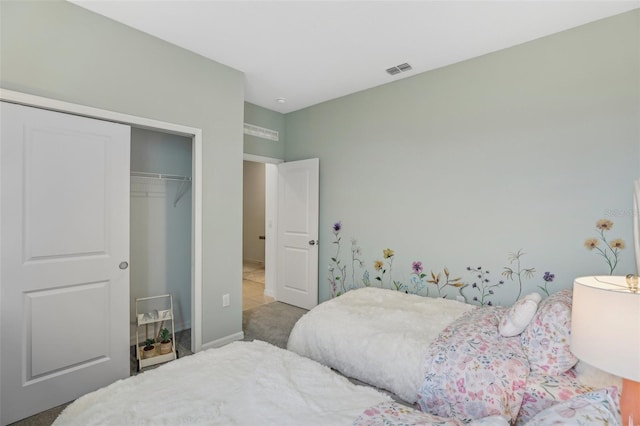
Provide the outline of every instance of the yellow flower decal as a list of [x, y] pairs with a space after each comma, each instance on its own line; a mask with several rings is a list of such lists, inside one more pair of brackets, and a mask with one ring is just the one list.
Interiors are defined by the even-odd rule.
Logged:
[[623, 240], [621, 239], [615, 239], [610, 242], [610, 247], [613, 249], [623, 249], [625, 248], [625, 244]]
[[596, 228], [605, 231], [612, 229], [613, 225], [613, 222], [607, 219], [599, 219], [596, 224]]
[[[603, 257], [609, 268], [610, 275], [613, 275], [614, 271], [618, 264], [620, 251], [625, 248], [625, 244], [624, 240], [618, 238], [610, 241], [606, 238], [606, 233], [611, 230], [614, 224], [611, 220], [605, 219], [601, 219], [596, 222], [596, 229], [600, 236], [599, 238], [590, 238], [586, 240], [584, 244], [587, 249], [594, 251], [599, 255]], [[599, 242], [603, 242], [603, 246], [600, 246]]]
[[380, 271], [383, 267], [383, 262], [379, 260], [376, 260], [374, 263], [374, 268], [376, 271]]
[[594, 238], [589, 238], [591, 239], [587, 239], [584, 244], [587, 249], [592, 250], [598, 246], [599, 242], [598, 240]]
[[383, 250], [383, 255], [385, 259], [393, 257], [395, 253], [393, 253], [395, 252], [391, 249], [388, 248]]

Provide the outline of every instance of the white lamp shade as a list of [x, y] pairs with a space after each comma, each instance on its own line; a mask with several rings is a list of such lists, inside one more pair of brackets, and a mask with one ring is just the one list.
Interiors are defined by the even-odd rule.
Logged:
[[629, 380], [640, 381], [640, 293], [633, 293], [628, 290], [625, 277], [615, 276], [604, 276], [600, 277], [581, 277], [574, 280], [571, 333], [571, 350], [577, 358], [602, 370]]

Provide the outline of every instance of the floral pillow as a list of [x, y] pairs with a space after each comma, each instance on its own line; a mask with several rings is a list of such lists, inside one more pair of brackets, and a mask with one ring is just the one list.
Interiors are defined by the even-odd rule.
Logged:
[[539, 304], [537, 312], [529, 325], [521, 335], [522, 346], [529, 360], [531, 372], [537, 374], [561, 375], [575, 365], [578, 360], [570, 351], [571, 323], [572, 289], [567, 289], [553, 294]]
[[552, 406], [541, 412], [528, 422], [526, 426], [539, 426], [568, 424], [579, 425], [616, 425], [620, 424], [619, 399], [616, 388], [607, 388], [579, 395], [565, 402]]
[[541, 296], [537, 293], [531, 293], [526, 296], [517, 302], [510, 308], [506, 312], [502, 318], [499, 325], [499, 332], [504, 337], [512, 337], [521, 334], [527, 327], [537, 311], [538, 304], [541, 300]]
[[529, 371], [529, 366], [518, 337], [504, 338], [498, 332], [498, 324], [507, 308], [483, 307], [471, 311], [458, 318], [443, 330], [427, 349], [424, 366], [424, 380], [418, 391], [418, 404], [421, 410], [444, 417], [453, 417], [467, 422], [490, 416], [503, 416], [511, 421], [515, 419], [520, 408]]

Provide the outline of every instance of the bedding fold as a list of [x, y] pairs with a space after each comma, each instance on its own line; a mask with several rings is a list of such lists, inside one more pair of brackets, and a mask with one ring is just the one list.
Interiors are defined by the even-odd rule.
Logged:
[[455, 419], [449, 418], [445, 418], [422, 412], [406, 407], [394, 402], [384, 402], [367, 409], [354, 421], [353, 426], [461, 426], [509, 426], [509, 422], [504, 417], [498, 416], [491, 416], [468, 423]]
[[422, 370], [425, 352], [431, 343], [447, 325], [465, 313], [479, 308], [475, 306], [452, 300], [411, 295], [391, 290], [370, 287], [353, 290], [319, 305], [300, 318], [291, 332], [288, 343], [288, 349], [332, 368], [345, 375], [379, 388], [388, 390], [410, 404], [416, 403], [418, 390], [424, 377]]

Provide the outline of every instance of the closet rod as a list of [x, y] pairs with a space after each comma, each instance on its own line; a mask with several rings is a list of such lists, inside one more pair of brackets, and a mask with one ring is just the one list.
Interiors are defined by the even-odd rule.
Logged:
[[191, 177], [185, 176], [166, 174], [155, 173], [139, 172], [131, 171], [131, 177], [137, 177], [155, 179], [169, 180], [189, 182], [193, 179]]

